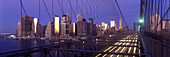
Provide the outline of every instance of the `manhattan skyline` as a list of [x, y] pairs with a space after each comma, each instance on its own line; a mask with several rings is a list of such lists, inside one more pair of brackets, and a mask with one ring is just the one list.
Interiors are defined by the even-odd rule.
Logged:
[[[0, 1], [1, 2], [0, 7], [0, 33], [15, 33], [15, 32], [17, 28], [17, 23], [20, 18], [21, 20], [20, 8], [20, 4], [18, 0], [13, 0], [9, 2], [6, 2], [10, 0], [3, 0], [5, 1]], [[128, 1], [128, 2], [125, 0], [118, 0], [119, 6], [121, 7], [122, 13], [123, 13], [126, 20], [128, 23], [128, 25], [131, 29], [133, 26], [133, 22], [138, 22], [139, 12], [139, 1], [133, 0]], [[34, 1], [32, 0], [28, 0], [30, 1], [23, 1], [24, 5], [24, 6], [26, 9], [27, 14], [36, 18], [40, 17], [38, 15], [38, 0]], [[120, 17], [120, 14], [118, 13], [119, 15], [114, 18], [114, 13], [109, 13], [109, 11], [103, 12], [104, 13], [109, 15], [106, 15], [102, 18], [101, 19], [102, 16], [95, 19], [94, 17], [94, 23], [96, 24], [100, 24], [101, 26], [101, 22], [105, 22], [110, 25], [110, 21], [115, 20], [117, 24]], [[46, 12], [43, 4], [41, 0], [41, 10], [42, 14], [41, 12], [40, 24], [45, 25], [49, 24], [47, 23], [50, 22], [51, 22], [49, 16], [48, 18], [47, 12]], [[62, 16], [62, 12], [57, 2], [55, 2], [54, 4], [55, 6], [53, 7], [56, 7], [54, 11], [55, 12], [54, 15], [57, 15]], [[68, 4], [64, 4], [64, 9], [63, 9], [64, 11], [64, 15], [65, 13], [66, 15], [68, 9], [70, 9], [70, 6]], [[85, 14], [82, 14], [88, 17], [85, 17], [86, 20], [88, 20], [88, 18], [93, 18], [93, 16], [92, 15], [88, 16], [87, 15], [86, 11], [84, 10], [86, 9], [83, 9], [83, 13]], [[69, 11], [68, 12], [70, 12], [71, 17], [72, 17], [72, 21], [75, 22], [76, 22], [76, 19], [72, 11]], [[45, 1], [50, 12], [51, 12], [50, 3], [52, 1]], [[76, 11], [77, 9], [78, 8], [74, 7], [73, 8], [76, 13], [81, 13], [81, 11], [80, 10]], [[68, 3], [68, 1], [66, 0], [64, 0], [64, 3]], [[125, 26], [124, 22], [122, 20], [123, 24], [123, 28]], [[113, 11], [115, 10], [111, 9], [109, 10], [115, 12]], [[58, 0], [61, 2], [62, 2], [62, 0]], [[32, 8], [32, 5], [36, 5], [34, 6]], [[101, 3], [99, 0], [98, 3]], [[108, 19], [109, 20], [104, 20], [104, 19]], [[79, 5], [80, 3], [81, 1], [79, 1]], [[118, 7], [114, 7], [112, 8], [116, 8]], [[12, 8], [13, 10], [9, 9]], [[87, 1], [83, 0], [85, 2]], [[85, 4], [87, 6], [86, 2]], [[71, 1], [74, 2], [76, 1]], [[108, 3], [110, 2], [105, 2]], [[33, 4], [28, 4], [31, 3]], [[110, 7], [112, 6], [107, 6]], [[24, 17], [24, 12], [23, 15]], [[108, 17], [110, 18], [105, 18]], [[72, 6], [74, 6], [73, 4]], [[116, 6], [115, 4], [114, 6]], [[90, 11], [90, 9], [88, 10]], [[102, 8], [101, 10], [103, 10]], [[116, 11], [118, 12], [118, 10]], [[90, 12], [88, 13], [90, 14]], [[117, 14], [116, 12], [115, 14]]]

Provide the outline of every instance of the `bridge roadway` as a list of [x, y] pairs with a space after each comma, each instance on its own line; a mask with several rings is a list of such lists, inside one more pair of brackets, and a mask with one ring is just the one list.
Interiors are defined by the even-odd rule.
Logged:
[[13, 51], [4, 53], [0, 53], [0, 56], [33, 56], [30, 54], [33, 54], [39, 52], [44, 53], [40, 55], [46, 57], [77, 57], [75, 56], [82, 57], [114, 57], [138, 57], [147, 55], [143, 52], [143, 48], [141, 48], [142, 46], [140, 42], [141, 42], [139, 37], [138, 33], [134, 32], [130, 33], [120, 33], [113, 35], [98, 36], [92, 37], [85, 39], [78, 39], [78, 41], [74, 41], [69, 39], [61, 39], [55, 43], [54, 44], [45, 46], [32, 48], [28, 49], [22, 50]]
[[[136, 34], [132, 35], [129, 35], [115, 43], [112, 44], [117, 45], [126, 45], [124, 46], [126, 47], [118, 46], [110, 46], [107, 48], [103, 49], [103, 52], [111, 52], [124, 53], [135, 53], [133, 54], [137, 53], [140, 54], [140, 49], [137, 47], [138, 43], [137, 44], [138, 40], [138, 35]], [[102, 53], [98, 54], [94, 57], [129, 57], [128, 55], [121, 55], [107, 54], [100, 54]], [[134, 57], [135, 56], [130, 56], [130, 57]], [[128, 47], [125, 46], [130, 46]]]

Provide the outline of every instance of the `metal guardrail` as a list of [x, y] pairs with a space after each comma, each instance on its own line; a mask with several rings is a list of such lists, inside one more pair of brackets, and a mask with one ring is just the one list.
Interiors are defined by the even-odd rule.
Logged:
[[170, 55], [169, 56], [170, 48], [170, 38], [160, 35], [154, 34], [156, 33], [146, 32], [141, 32], [142, 36], [144, 36], [144, 38], [143, 38], [145, 43], [146, 43], [148, 50], [151, 56], [152, 57], [169, 57]]
[[146, 55], [146, 57], [151, 57], [147, 47], [142, 36], [140, 32], [138, 33], [141, 41], [142, 42], [142, 46], [144, 50], [144, 52]]
[[[75, 46], [75, 49], [71, 49], [67, 48], [69, 49], [54, 48], [53, 47], [51, 48], [45, 48], [51, 46], [56, 46], [57, 44], [54, 44], [42, 46], [32, 48], [20, 50], [12, 51], [10, 52], [0, 53], [0, 57], [1, 55], [4, 56], [23, 56], [29, 54], [35, 53], [37, 52], [41, 52], [45, 54], [47, 54], [43, 56], [45, 56], [48, 54], [50, 54], [48, 53], [52, 50], [58, 51], [56, 52], [59, 53], [64, 54], [63, 51], [67, 53], [68, 52], [72, 52], [75, 56], [74, 52], [85, 53], [90, 53], [97, 54], [95, 53], [108, 54], [123, 55], [138, 56], [151, 57], [147, 48], [145, 44], [146, 44], [143, 39], [143, 38], [139, 32], [139, 37], [141, 37], [137, 39], [141, 41], [137, 42], [131, 42], [134, 43], [140, 44], [140, 46], [136, 46], [122, 45], [116, 45], [108, 44], [104, 44], [98, 43], [100, 44], [96, 44], [90, 43], [92, 44], [84, 43], [74, 43], [70, 44], [70, 43], [68, 44], [73, 45]], [[101, 46], [105, 47], [106, 46], [110, 46], [125, 47], [136, 47], [142, 50], [143, 51], [144, 49], [144, 52], [136, 53], [124, 53], [112, 52], [108, 52], [100, 51], [100, 49], [96, 50], [81, 49], [77, 48], [76, 47], [80, 47], [76, 45], [91, 46]], [[103, 42], [112, 42], [110, 41], [100, 41]], [[129, 42], [122, 42], [125, 43], [131, 43]], [[62, 45], [62, 44], [58, 44], [59, 45], [63, 46]], [[65, 45], [65, 46], [69, 46], [70, 45]], [[100, 47], [99, 47], [97, 48], [102, 48]], [[59, 55], [60, 54], [56, 55], [59, 56]], [[139, 47], [144, 47], [142, 48]], [[66, 42], [65, 44], [67, 44]], [[81, 46], [80, 48], [82, 48]]]
[[140, 53], [142, 54], [137, 53], [133, 54], [135, 53], [125, 53], [113, 52], [109, 52], [97, 51], [85, 50], [81, 50], [69, 49], [64, 49], [54, 48], [50, 48], [50, 50], [65, 51], [72, 52], [78, 52], [91, 53], [98, 53], [105, 54], [109, 54], [122, 55], [134, 55], [135, 56], [144, 55], [146, 54]]
[[170, 38], [169, 38], [165, 36], [159, 35], [155, 33], [147, 32], [143, 32], [144, 34], [153, 38], [157, 39], [170, 41]]
[[35, 47], [26, 49], [18, 50], [8, 52], [0, 53], [0, 56], [13, 54], [25, 52], [25, 51], [28, 52], [26, 51], [37, 50], [42, 49], [46, 47], [54, 46], [58, 44], [49, 44], [51, 45], [47, 45]]

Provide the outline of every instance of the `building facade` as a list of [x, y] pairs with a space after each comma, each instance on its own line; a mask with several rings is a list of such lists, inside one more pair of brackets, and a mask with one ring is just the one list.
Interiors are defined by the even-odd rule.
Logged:
[[22, 37], [30, 37], [32, 29], [32, 25], [33, 23], [34, 17], [28, 16], [22, 16], [21, 23], [21, 33]]
[[[150, 31], [154, 31], [155, 32], [155, 31], [161, 31], [161, 25], [159, 23], [160, 22], [160, 15], [157, 14], [150, 15]], [[157, 29], [155, 30], [155, 27], [157, 26]], [[158, 24], [159, 24], [159, 25]], [[158, 26], [157, 25], [158, 25]], [[154, 30], [155, 30], [155, 31]]]
[[55, 15], [54, 18], [54, 35], [55, 37], [59, 37], [60, 35], [60, 29], [61, 31], [60, 26], [60, 19], [58, 15]]
[[77, 35], [80, 36], [87, 36], [87, 23], [85, 19], [82, 20], [84, 21], [78, 21], [77, 24]]
[[122, 21], [120, 17], [119, 22], [119, 30], [122, 30], [123, 29], [122, 25]]
[[78, 12], [77, 17], [77, 22], [82, 21], [83, 21], [83, 17], [81, 13], [80, 15]]
[[87, 30], [88, 28], [87, 32], [89, 36], [92, 36], [93, 34], [93, 18], [89, 18], [89, 21], [87, 25]]
[[46, 28], [45, 33], [45, 38], [49, 38], [53, 37], [53, 22], [49, 22]]

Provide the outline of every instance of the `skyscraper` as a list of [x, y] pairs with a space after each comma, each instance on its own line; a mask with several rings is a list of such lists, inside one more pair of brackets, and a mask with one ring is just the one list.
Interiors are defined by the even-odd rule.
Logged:
[[110, 25], [111, 29], [113, 27], [115, 27], [115, 21], [110, 21]]
[[117, 24], [115, 22], [115, 31], [117, 31]]
[[60, 36], [60, 19], [58, 15], [54, 16], [54, 36]]
[[54, 23], [50, 22], [49, 22], [46, 28], [45, 35], [46, 38], [51, 38], [53, 36], [53, 32], [51, 31], [53, 31], [52, 27], [53, 28], [52, 24]]
[[41, 37], [45, 37], [45, 32], [47, 27], [47, 25], [45, 25], [45, 26], [39, 25], [39, 36]]
[[[153, 31], [155, 28], [158, 25], [158, 26], [157, 28], [156, 31], [161, 31], [161, 25], [159, 23], [160, 22], [160, 15], [157, 14], [150, 15], [150, 31]], [[159, 25], [158, 24], [159, 24]]]
[[31, 37], [38, 37], [39, 35], [39, 30], [38, 32], [39, 26], [38, 18], [34, 18], [32, 25], [32, 28]]
[[28, 16], [22, 16], [21, 23], [21, 31], [22, 37], [30, 37], [32, 29], [32, 25], [33, 23], [34, 17]]
[[71, 23], [69, 26], [69, 32], [70, 36], [76, 36], [76, 30], [77, 32], [76, 27], [76, 23]]
[[91, 31], [93, 31], [92, 35], [95, 36], [97, 35], [97, 25], [99, 24], [93, 24], [93, 30]]
[[105, 26], [105, 22], [102, 22], [101, 26], [102, 24], [102, 27]]
[[33, 22], [34, 20], [33, 25], [34, 28], [33, 28], [35, 35], [37, 32], [38, 22], [38, 18], [34, 18]]
[[77, 22], [82, 21], [83, 21], [83, 19], [82, 14], [79, 14], [78, 12], [77, 17]]
[[67, 18], [66, 18], [69, 24], [71, 24], [72, 23], [71, 16], [70, 17], [69, 12], [67, 12]]
[[61, 35], [63, 36], [67, 36], [69, 33], [69, 23], [66, 22], [68, 22], [66, 18], [66, 15], [63, 15], [61, 19]]
[[109, 26], [106, 22], [105, 25], [104, 29], [106, 30], [109, 29]]
[[22, 36], [21, 33], [21, 20], [19, 20], [18, 25], [17, 33], [17, 37], [21, 37]]
[[123, 29], [122, 24], [121, 17], [119, 20], [119, 30]]
[[77, 35], [80, 36], [87, 36], [87, 24], [86, 19], [83, 19], [83, 21], [78, 21], [77, 24]]
[[89, 36], [92, 36], [93, 32], [93, 18], [89, 18], [89, 22], [87, 26], [87, 32]]
[[165, 19], [161, 22], [164, 23], [162, 25], [162, 29], [167, 32], [168, 31], [170, 31], [170, 19]]

